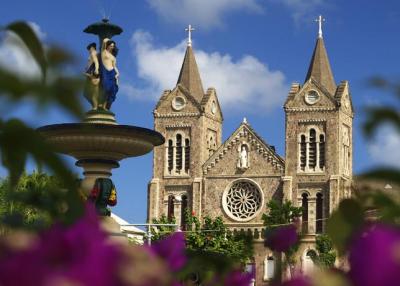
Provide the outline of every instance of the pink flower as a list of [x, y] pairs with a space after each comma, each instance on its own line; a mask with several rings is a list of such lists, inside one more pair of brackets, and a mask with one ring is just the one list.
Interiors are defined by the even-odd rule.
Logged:
[[367, 227], [355, 237], [351, 244], [349, 258], [350, 267], [349, 276], [355, 286], [376, 286], [380, 285], [391, 286], [399, 285], [400, 277], [400, 228], [382, 224], [374, 224]]
[[101, 231], [98, 224], [97, 216], [93, 207], [88, 206], [84, 217], [70, 227], [55, 225], [43, 234], [38, 242], [33, 244], [31, 248], [17, 252], [11, 252], [6, 255], [1, 257], [0, 264], [0, 285], [4, 286], [19, 285], [57, 285], [61, 281], [83, 285], [95, 285], [100, 286], [115, 285], [118, 265], [121, 255], [117, 247], [108, 243], [106, 239], [106, 234]]
[[286, 225], [271, 229], [266, 231], [265, 246], [269, 248], [274, 251], [283, 252], [287, 251], [288, 249], [296, 243], [298, 239], [295, 225]]
[[172, 271], [177, 271], [181, 269], [185, 264], [187, 260], [185, 253], [185, 243], [184, 234], [180, 232], [177, 232], [153, 244], [151, 247], [152, 252], [162, 258], [167, 262], [169, 266]]
[[228, 274], [225, 279], [223, 285], [230, 286], [246, 286], [250, 285], [251, 282], [254, 275], [253, 273], [250, 273], [238, 271], [237, 270]]

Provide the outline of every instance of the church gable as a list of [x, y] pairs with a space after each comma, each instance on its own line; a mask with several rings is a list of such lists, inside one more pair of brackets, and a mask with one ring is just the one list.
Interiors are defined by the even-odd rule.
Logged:
[[171, 91], [165, 91], [158, 103], [154, 111], [154, 112], [159, 114], [172, 113], [201, 113], [201, 107], [197, 101], [190, 94], [185, 87], [184, 87], [179, 84]]
[[347, 114], [351, 116], [353, 115], [354, 111], [352, 102], [349, 89], [349, 85], [347, 81], [342, 81], [338, 87], [335, 96], [336, 100], [340, 103], [341, 110], [345, 112]]
[[207, 92], [204, 96], [200, 104], [202, 108], [206, 115], [208, 115], [210, 118], [215, 119], [219, 121], [223, 121], [223, 117], [221, 109], [216, 92], [217, 91], [213, 88], [208, 88]]
[[275, 175], [279, 176], [284, 174], [284, 160], [275, 152], [274, 148], [265, 143], [245, 121], [215, 152], [205, 163], [203, 166], [203, 173], [205, 176], [244, 175]]
[[312, 78], [301, 87], [298, 85], [293, 85], [291, 91], [285, 104], [285, 109], [299, 109], [310, 110], [314, 109], [318, 110], [323, 109], [337, 109], [337, 102], [335, 98], [323, 87], [319, 84]]

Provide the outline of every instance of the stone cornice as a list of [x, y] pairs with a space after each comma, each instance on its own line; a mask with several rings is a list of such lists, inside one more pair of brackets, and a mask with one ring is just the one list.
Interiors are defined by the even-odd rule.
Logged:
[[[239, 175], [215, 175], [211, 176], [207, 176], [207, 179], [227, 179], [225, 178], [234, 179], [239, 179], [244, 178], [243, 176]], [[246, 178], [275, 178], [280, 179], [283, 177], [280, 175], [251, 175], [246, 174], [245, 177]]]
[[182, 124], [176, 123], [178, 124], [169, 124], [165, 125], [165, 128], [189, 128], [193, 125], [187, 124]]
[[172, 118], [189, 117], [198, 117], [202, 114], [198, 113], [174, 113], [162, 114], [155, 112], [153, 113], [155, 118]]
[[320, 123], [328, 121], [325, 119], [301, 119], [297, 122], [302, 123], [309, 123], [311, 122], [316, 123]]
[[335, 107], [315, 107], [309, 108], [311, 107], [305, 108], [292, 108], [286, 107], [283, 109], [287, 112], [316, 112], [326, 111], [328, 112], [335, 111], [338, 109]]
[[213, 115], [206, 112], [202, 114], [204, 115], [204, 116], [210, 119], [219, 123], [222, 123], [223, 121], [223, 120], [216, 118], [217, 117]]

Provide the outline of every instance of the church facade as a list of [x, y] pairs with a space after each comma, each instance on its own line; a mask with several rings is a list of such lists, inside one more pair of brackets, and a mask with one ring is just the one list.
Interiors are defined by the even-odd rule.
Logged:
[[221, 216], [231, 230], [244, 231], [253, 235], [254, 241], [256, 276], [255, 285], [266, 285], [273, 274], [275, 259], [274, 254], [263, 245], [263, 225], [262, 216], [266, 211], [266, 203], [273, 198], [279, 200], [290, 200], [294, 205], [303, 207], [302, 226], [304, 235], [298, 254], [298, 268], [305, 272], [312, 268], [310, 254], [315, 248], [315, 235], [324, 231], [325, 221], [343, 198], [349, 197], [352, 178], [352, 123], [354, 115], [348, 81], [343, 81], [336, 85], [330, 66], [322, 35], [318, 36], [304, 84], [293, 83], [284, 104], [286, 126], [285, 141], [285, 157], [279, 155], [251, 126], [245, 119], [233, 133], [223, 143], [222, 138], [223, 115], [215, 88], [204, 90], [192, 47], [189, 41], [176, 86], [171, 90], [165, 90], [154, 109], [154, 128], [166, 138], [166, 143], [154, 149], [153, 176], [148, 189], [148, 222], [163, 215], [175, 218], [178, 224], [183, 224], [183, 212], [188, 209], [200, 218]]

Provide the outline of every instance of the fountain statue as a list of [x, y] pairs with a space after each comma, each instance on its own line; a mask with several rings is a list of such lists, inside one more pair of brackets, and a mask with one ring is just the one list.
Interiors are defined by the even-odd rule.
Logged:
[[126, 158], [140, 156], [152, 151], [154, 147], [164, 143], [164, 139], [161, 134], [153, 130], [135, 126], [117, 124], [115, 114], [110, 111], [111, 106], [115, 99], [118, 91], [119, 77], [119, 72], [116, 65], [117, 45], [111, 38], [122, 33], [122, 29], [118, 26], [110, 23], [106, 18], [102, 22], [91, 24], [83, 32], [97, 35], [99, 39], [99, 46], [100, 50], [98, 53], [96, 43], [92, 42], [86, 47], [89, 53], [88, 64], [85, 71], [86, 82], [83, 94], [91, 105], [91, 109], [86, 114], [83, 122], [46, 125], [37, 130], [45, 137], [48, 142], [56, 148], [57, 152], [71, 156], [77, 160], [76, 165], [83, 168], [84, 177], [80, 187], [88, 199], [94, 202], [99, 215], [106, 216], [111, 215], [107, 205], [111, 206], [116, 204], [116, 193], [114, 184], [110, 178], [112, 174], [111, 169], [119, 167], [119, 161]]

